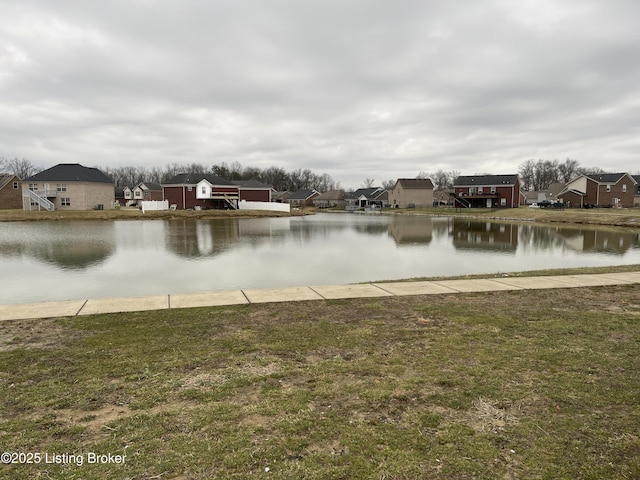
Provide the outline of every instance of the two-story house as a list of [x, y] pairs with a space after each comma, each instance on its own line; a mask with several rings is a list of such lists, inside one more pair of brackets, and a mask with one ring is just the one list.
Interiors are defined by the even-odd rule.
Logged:
[[59, 164], [23, 180], [22, 184], [23, 202], [23, 210], [40, 210], [38, 209], [54, 210], [59, 209], [70, 210], [113, 209], [115, 204], [115, 188], [113, 180], [104, 173], [96, 168], [85, 167], [79, 164]]
[[567, 206], [579, 208], [592, 207], [619, 207], [630, 208], [634, 206], [634, 200], [636, 181], [629, 173], [608, 173], [607, 174], [581, 175], [565, 185], [565, 188], [557, 194], [557, 198]]
[[517, 208], [521, 205], [520, 184], [519, 178], [517, 174], [507, 174], [505, 175], [490, 175], [460, 176], [455, 179], [454, 184], [454, 190], [451, 194], [457, 208]]

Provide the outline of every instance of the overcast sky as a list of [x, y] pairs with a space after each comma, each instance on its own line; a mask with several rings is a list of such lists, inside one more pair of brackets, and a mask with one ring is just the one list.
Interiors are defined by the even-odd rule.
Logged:
[[309, 168], [318, 174], [327, 173], [346, 187], [360, 187], [365, 178], [383, 180], [416, 176], [420, 171], [455, 170], [463, 174], [516, 172], [525, 159], [577, 159], [582, 166], [640, 173], [640, 1], [636, 0], [338, 0], [174, 0], [69, 1], [55, 0], [0, 0], [0, 158], [27, 158], [44, 169], [59, 163], [80, 163], [87, 166], [165, 166], [171, 164], [236, 162], [253, 167]]

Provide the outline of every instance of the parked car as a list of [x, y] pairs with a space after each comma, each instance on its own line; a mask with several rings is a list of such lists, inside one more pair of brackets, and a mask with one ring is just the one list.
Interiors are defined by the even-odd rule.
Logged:
[[537, 204], [539, 203], [535, 203], [535, 202], [531, 204], [530, 203], [529, 208], [539, 208], [541, 207]]
[[552, 206], [553, 204], [554, 203], [548, 200], [544, 200], [538, 203], [539, 208], [547, 208]]

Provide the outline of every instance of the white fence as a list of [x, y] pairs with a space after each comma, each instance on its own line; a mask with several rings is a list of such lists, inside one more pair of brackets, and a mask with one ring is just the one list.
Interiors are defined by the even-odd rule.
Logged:
[[290, 205], [285, 203], [267, 202], [261, 202], [245, 201], [243, 200], [238, 203], [238, 210], [262, 210], [277, 211], [289, 213], [290, 211]]
[[169, 204], [168, 200], [163, 201], [141, 201], [141, 207], [143, 214], [146, 211], [158, 211], [169, 210]]

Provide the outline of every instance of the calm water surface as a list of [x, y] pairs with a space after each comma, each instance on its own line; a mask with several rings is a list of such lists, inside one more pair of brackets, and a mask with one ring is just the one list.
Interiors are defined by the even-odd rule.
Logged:
[[635, 230], [617, 230], [519, 225], [444, 217], [342, 214], [320, 214], [304, 217], [255, 219], [46, 222], [0, 223], [0, 304], [238, 289], [350, 283], [418, 277], [521, 271], [549, 268], [615, 265], [640, 263], [640, 239]]

